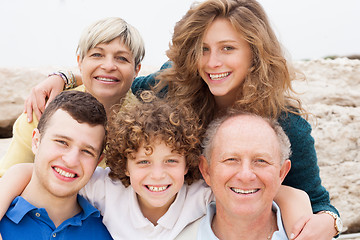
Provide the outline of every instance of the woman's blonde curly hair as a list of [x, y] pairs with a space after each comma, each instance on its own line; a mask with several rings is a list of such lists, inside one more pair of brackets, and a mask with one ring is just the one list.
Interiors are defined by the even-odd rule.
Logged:
[[187, 105], [169, 104], [163, 99], [159, 99], [147, 91], [142, 93], [143, 102], [135, 104], [128, 105], [120, 111], [118, 110], [113, 114], [109, 122], [108, 129], [108, 139], [106, 151], [106, 163], [111, 169], [109, 176], [114, 180], [121, 180], [126, 187], [130, 185], [130, 179], [125, 173], [127, 169], [127, 163], [128, 159], [134, 159], [134, 155], [138, 152], [140, 147], [144, 147], [150, 154], [158, 139], [162, 141], [168, 146], [178, 153], [185, 156], [186, 164], [188, 171], [185, 177], [185, 182], [190, 184], [196, 180], [200, 179], [201, 174], [198, 168], [199, 161], [199, 157], [201, 153], [201, 147], [200, 136], [204, 133], [197, 116]]

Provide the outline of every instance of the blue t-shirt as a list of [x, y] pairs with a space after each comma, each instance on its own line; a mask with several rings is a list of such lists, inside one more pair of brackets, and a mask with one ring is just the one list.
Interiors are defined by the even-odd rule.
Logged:
[[46, 210], [43, 208], [37, 208], [23, 198], [19, 196], [15, 198], [2, 220], [0, 222], [0, 230], [3, 240], [14, 240], [25, 239], [29, 240], [56, 239], [62, 240], [75, 239], [113, 239], [102, 222], [102, 217], [97, 209], [92, 206], [89, 202], [79, 195], [78, 196], [78, 202], [82, 209], [82, 211], [71, 218], [64, 221], [61, 225], [56, 228], [53, 222], [49, 217]]

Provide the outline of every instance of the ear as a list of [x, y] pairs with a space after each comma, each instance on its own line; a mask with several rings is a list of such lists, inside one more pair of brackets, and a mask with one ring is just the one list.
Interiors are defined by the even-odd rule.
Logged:
[[35, 155], [37, 154], [40, 142], [40, 134], [38, 129], [36, 127], [33, 131], [32, 136], [32, 151]]
[[188, 172], [189, 167], [187, 167], [187, 165], [184, 172], [184, 177]]
[[140, 63], [136, 66], [135, 70], [135, 74], [134, 79], [137, 77], [139, 72], [141, 68], [141, 63]]
[[280, 174], [281, 182], [282, 182], [290, 170], [291, 168], [291, 162], [288, 158], [287, 160], [285, 160], [280, 170]]
[[210, 173], [209, 175], [210, 168], [209, 164], [206, 158], [202, 155], [201, 154], [200, 159], [199, 168], [202, 175], [206, 183], [210, 186], [211, 186], [210, 181]]
[[81, 55], [77, 55], [77, 59], [78, 67], [81, 73], [81, 71], [82, 59], [81, 61], [80, 56]]

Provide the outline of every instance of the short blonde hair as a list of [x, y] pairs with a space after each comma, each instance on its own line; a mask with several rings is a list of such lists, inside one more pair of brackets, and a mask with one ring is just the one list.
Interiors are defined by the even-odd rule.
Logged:
[[97, 45], [103, 43], [108, 43], [115, 39], [119, 37], [130, 50], [134, 56], [135, 62], [135, 68], [140, 64], [144, 57], [145, 51], [144, 42], [138, 30], [121, 18], [117, 17], [110, 17], [103, 19], [99, 20], [89, 26], [83, 31], [78, 44], [77, 51], [76, 51], [80, 58], [82, 60], [90, 49], [94, 48]]

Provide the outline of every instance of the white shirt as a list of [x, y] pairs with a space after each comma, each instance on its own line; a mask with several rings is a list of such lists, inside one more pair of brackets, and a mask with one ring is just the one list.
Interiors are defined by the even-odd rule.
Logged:
[[[216, 212], [216, 206], [215, 202], [212, 202], [208, 207], [208, 211], [206, 215], [200, 220], [199, 228], [197, 234], [197, 240], [219, 240], [215, 235], [212, 230], [211, 227], [212, 220]], [[274, 240], [288, 240], [287, 236], [282, 223], [280, 208], [278, 206], [275, 202], [273, 202], [272, 209], [276, 214], [278, 230], [274, 232], [271, 239]]]
[[171, 205], [168, 210], [158, 221], [158, 225], [154, 226], [148, 219], [144, 217], [139, 207], [135, 191], [131, 186], [126, 188], [120, 181], [113, 181], [108, 176], [109, 168], [103, 169], [98, 166], [89, 182], [79, 193], [86, 198], [97, 208], [98, 208], [103, 216], [103, 222], [114, 239], [162, 239], [166, 240], [173, 239], [182, 231], [185, 226], [203, 216], [206, 212], [206, 206], [214, 199], [211, 190], [202, 179], [190, 185], [184, 184], [177, 195], [175, 200]]

